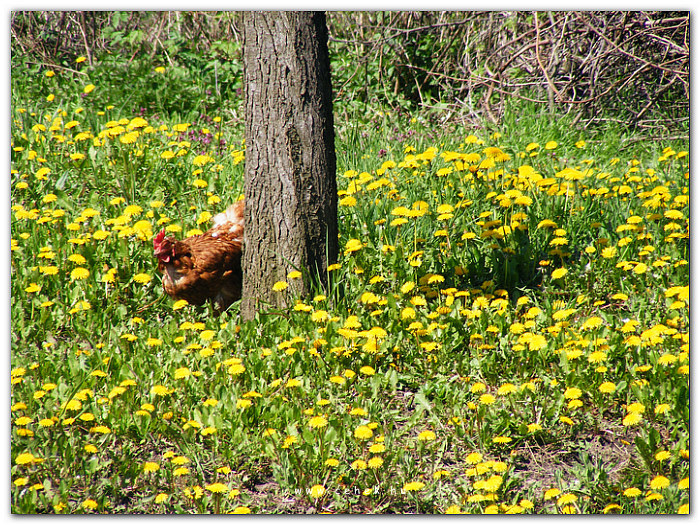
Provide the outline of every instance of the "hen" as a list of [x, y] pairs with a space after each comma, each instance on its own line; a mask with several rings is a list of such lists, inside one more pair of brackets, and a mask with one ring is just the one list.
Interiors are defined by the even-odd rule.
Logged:
[[190, 304], [201, 305], [208, 300], [212, 301], [217, 311], [222, 312], [241, 297], [242, 281], [241, 259], [243, 244], [244, 220], [244, 201], [238, 201], [223, 212], [213, 217], [213, 227], [205, 233], [178, 240], [166, 235], [163, 229], [153, 239], [154, 254], [158, 261], [158, 269], [163, 275], [162, 282], [165, 293], [177, 300], [184, 299]]

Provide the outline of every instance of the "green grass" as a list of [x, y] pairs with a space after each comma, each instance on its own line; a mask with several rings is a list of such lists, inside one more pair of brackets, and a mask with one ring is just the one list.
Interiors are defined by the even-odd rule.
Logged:
[[[686, 144], [638, 143], [623, 150], [615, 133], [588, 135], [564, 122], [515, 108], [500, 130], [441, 129], [423, 115], [377, 114], [374, 127], [338, 123], [340, 259], [328, 294], [293, 299], [295, 307], [240, 324], [236, 305], [218, 318], [208, 308], [180, 307], [162, 292], [150, 241], [154, 231], [166, 226], [180, 235], [208, 228], [208, 217], [242, 195], [244, 162], [240, 123], [231, 125], [224, 107], [195, 97], [196, 89], [206, 91], [207, 79], [182, 82], [183, 71], [137, 65], [138, 76], [102, 63], [76, 71], [16, 68], [12, 73], [11, 172], [11, 506], [14, 513], [412, 512], [673, 513], [689, 510], [689, 160]], [[124, 84], [148, 104], [127, 100]]]

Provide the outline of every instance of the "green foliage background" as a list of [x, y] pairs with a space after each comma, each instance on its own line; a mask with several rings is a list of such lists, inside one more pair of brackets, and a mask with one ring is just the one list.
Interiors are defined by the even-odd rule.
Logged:
[[[668, 128], [663, 117], [650, 129], [617, 123], [623, 113], [588, 126], [564, 107], [505, 97], [494, 123], [485, 109], [463, 111], [443, 85], [410, 81], [407, 70], [375, 53], [358, 68], [354, 48], [411, 43], [416, 66], [425, 68], [437, 46], [450, 42], [438, 30], [464, 19], [463, 27], [479, 22], [475, 14], [337, 13], [329, 15], [336, 95], [340, 244], [344, 249], [330, 291], [296, 299], [290, 311], [262, 313], [254, 323], [239, 324], [236, 305], [218, 318], [208, 309], [175, 303], [162, 293], [150, 242], [160, 227], [182, 236], [206, 229], [211, 215], [242, 195], [244, 155], [240, 54], [235, 13], [14, 13], [13, 18], [11, 97], [11, 508], [13, 513], [307, 513], [670, 513], [689, 512], [689, 154], [683, 128]], [[503, 15], [505, 39], [534, 14]]]

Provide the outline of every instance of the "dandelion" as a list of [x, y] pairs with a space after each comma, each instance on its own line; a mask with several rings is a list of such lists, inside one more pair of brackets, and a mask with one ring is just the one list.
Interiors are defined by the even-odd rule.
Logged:
[[650, 488], [653, 490], [657, 490], [665, 488], [669, 486], [670, 482], [668, 478], [661, 475], [657, 475], [650, 483]]
[[147, 274], [143, 273], [139, 273], [134, 276], [133, 279], [136, 283], [141, 284], [148, 284], [151, 280], [151, 276]]
[[623, 510], [621, 506], [617, 504], [613, 503], [608, 505], [603, 509], [603, 514], [608, 514], [613, 511], [621, 511]]
[[90, 273], [88, 269], [81, 267], [77, 267], [79, 268], [76, 268], [71, 271], [70, 276], [71, 280], [75, 281], [76, 280], [83, 280], [89, 277]]
[[560, 268], [552, 272], [552, 278], [553, 280], [557, 280], [563, 278], [568, 272], [568, 270], [564, 268]]
[[405, 492], [413, 492], [422, 490], [425, 486], [425, 483], [418, 481], [413, 481], [415, 482], [411, 482], [404, 484], [402, 490]]
[[351, 467], [354, 470], [366, 470], [367, 468], [367, 462], [361, 459], [359, 459], [352, 462]]
[[500, 386], [496, 393], [499, 395], [507, 395], [513, 393], [517, 391], [517, 387], [511, 383], [506, 383]]
[[402, 285], [400, 289], [402, 293], [406, 294], [411, 292], [415, 287], [415, 282], [411, 281], [408, 281]]
[[338, 205], [341, 206], [351, 207], [355, 207], [357, 203], [357, 199], [354, 197], [350, 195], [348, 195], [338, 201]]
[[638, 402], [628, 404], [626, 408], [629, 413], [644, 413], [645, 409], [644, 405]]
[[639, 496], [643, 493], [642, 492], [639, 488], [633, 487], [631, 487], [622, 492], [625, 497], [634, 498]]
[[642, 419], [642, 415], [636, 412], [633, 412], [628, 414], [628, 415], [624, 417], [622, 422], [624, 426], [633, 426], [641, 422], [643, 418]]
[[365, 425], [361, 425], [355, 429], [354, 434], [356, 439], [364, 440], [372, 438], [374, 432], [369, 427]]
[[174, 378], [177, 380], [180, 379], [184, 379], [188, 378], [191, 374], [191, 372], [188, 368], [184, 367], [181, 367], [176, 370], [174, 374]]
[[643, 263], [639, 263], [634, 267], [633, 272], [636, 274], [643, 274], [647, 272], [648, 266]]
[[286, 384], [286, 388], [291, 388], [298, 387], [302, 385], [302, 383], [299, 379], [293, 378], [288, 380]]
[[560, 495], [561, 491], [557, 488], [549, 488], [544, 494], [543, 499], [546, 501], [554, 498]]
[[215, 494], [219, 494], [225, 492], [229, 489], [227, 485], [223, 483], [218, 482], [216, 483], [210, 484], [205, 486], [206, 489], [211, 492]]
[[436, 434], [432, 431], [429, 430], [421, 432], [418, 436], [418, 440], [421, 441], [434, 441], [436, 438]]
[[477, 452], [474, 452], [469, 454], [466, 458], [466, 462], [473, 465], [477, 464], [481, 462], [483, 458], [482, 454], [481, 454]]
[[160, 467], [157, 463], [153, 462], [147, 462], [143, 464], [143, 469], [145, 473], [150, 473], [157, 472], [160, 468]]
[[486, 393], [487, 394], [482, 394], [479, 398], [480, 403], [484, 404], [485, 405], [490, 405], [494, 403], [496, 399], [492, 394]]
[[661, 450], [655, 454], [655, 459], [658, 461], [663, 461], [671, 457], [671, 453], [670, 452], [665, 450]]
[[317, 310], [312, 313], [311, 317], [312, 321], [316, 322], [317, 323], [323, 323], [329, 320], [330, 316], [327, 311], [323, 310]]
[[577, 399], [581, 397], [582, 393], [583, 392], [579, 389], [574, 387], [569, 387], [571, 388], [567, 388], [564, 394], [565, 399]]
[[22, 453], [17, 455], [15, 459], [15, 463], [18, 465], [25, 465], [37, 462], [38, 458], [36, 458], [33, 454], [29, 453]]
[[561, 507], [562, 506], [569, 505], [575, 503], [578, 499], [576, 495], [569, 493], [565, 493], [560, 496], [557, 500], [557, 505]]
[[95, 500], [91, 499], [87, 499], [83, 501], [81, 505], [84, 509], [89, 510], [94, 510], [98, 507], [98, 503]]
[[386, 451], [386, 446], [382, 443], [375, 443], [369, 447], [369, 451], [374, 454], [381, 453]]
[[614, 383], [610, 382], [605, 382], [598, 386], [599, 393], [600, 392], [606, 394], [612, 393], [616, 391], [616, 386]]
[[484, 491], [492, 493], [498, 491], [503, 481], [503, 477], [499, 475], [494, 474], [485, 481], [482, 487]]
[[166, 387], [162, 385], [155, 385], [150, 390], [151, 394], [153, 394], [157, 396], [164, 396], [170, 394], [172, 391]]
[[586, 320], [581, 327], [581, 330], [594, 330], [600, 327], [603, 323], [603, 319], [597, 316], [593, 316]]
[[654, 412], [657, 415], [661, 415], [667, 413], [670, 409], [671, 408], [669, 404], [665, 403], [664, 403], [655, 407]]
[[316, 416], [311, 419], [308, 424], [310, 428], [316, 429], [317, 428], [322, 428], [328, 425], [328, 421], [325, 417], [321, 416]]
[[273, 291], [278, 292], [285, 291], [288, 287], [288, 283], [284, 281], [279, 281], [275, 283], [274, 282], [273, 288], [272, 286]]
[[28, 481], [29, 481], [28, 478], [24, 477], [22, 477], [17, 479], [12, 483], [16, 486], [19, 487], [27, 485]]
[[345, 246], [345, 252], [344, 250], [345, 255], [358, 251], [363, 248], [363, 243], [359, 240], [355, 239], [351, 239], [349, 240], [348, 240]]

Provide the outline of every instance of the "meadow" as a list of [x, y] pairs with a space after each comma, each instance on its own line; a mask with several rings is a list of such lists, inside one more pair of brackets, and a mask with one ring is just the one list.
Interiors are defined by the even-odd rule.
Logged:
[[[291, 297], [291, 309], [261, 313], [255, 322], [240, 323], [236, 305], [217, 318], [210, 308], [177, 303], [163, 294], [150, 239], [162, 228], [182, 237], [207, 230], [212, 216], [242, 196], [245, 149], [242, 126], [231, 114], [241, 99], [220, 103], [203, 80], [167, 63], [133, 63], [132, 72], [82, 57], [63, 68], [30, 63], [11, 79], [11, 509], [13, 513], [520, 513], [532, 514], [688, 513], [689, 505], [689, 144], [646, 140], [622, 146], [618, 136], [579, 129], [530, 107], [514, 107], [499, 128], [441, 127], [421, 112], [396, 113], [377, 107], [368, 123], [337, 121], [340, 260], [330, 268], [332, 287], [308, 297]], [[299, 272], [291, 272], [287, 282], [270, 283], [282, 295]]]

